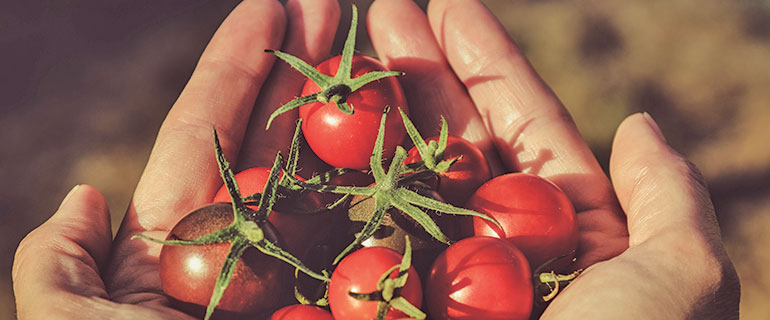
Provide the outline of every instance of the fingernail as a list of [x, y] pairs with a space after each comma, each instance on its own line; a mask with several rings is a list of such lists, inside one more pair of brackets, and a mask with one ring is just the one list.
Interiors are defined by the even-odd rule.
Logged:
[[65, 205], [76, 192], [80, 187], [82, 185], [76, 185], [71, 189], [62, 201], [60, 207]]
[[647, 122], [650, 127], [662, 141], [666, 142], [666, 139], [657, 123], [655, 121], [648, 112], [644, 112], [643, 115]]

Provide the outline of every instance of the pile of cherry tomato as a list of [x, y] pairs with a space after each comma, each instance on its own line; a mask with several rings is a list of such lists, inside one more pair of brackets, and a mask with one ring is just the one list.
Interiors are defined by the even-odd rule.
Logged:
[[[479, 149], [461, 137], [449, 136], [445, 121], [438, 137], [423, 138], [409, 119], [409, 107], [396, 77], [401, 73], [389, 71], [377, 60], [353, 54], [357, 18], [355, 12], [343, 53], [314, 67], [283, 52], [268, 50], [309, 77], [300, 97], [277, 109], [269, 121], [292, 108], [299, 108], [300, 120], [288, 156], [278, 154], [272, 167], [252, 168], [233, 174], [214, 133], [216, 154], [224, 184], [209, 205], [190, 212], [172, 229], [165, 240], [147, 239], [164, 243], [160, 256], [160, 275], [164, 291], [177, 308], [202, 318], [291, 319], [387, 319], [419, 318], [444, 319], [529, 319], [536, 305], [554, 297], [560, 284], [573, 278], [578, 274], [557, 275], [569, 272], [577, 244], [577, 226], [574, 208], [565, 194], [554, 184], [533, 174], [511, 173], [493, 177], [486, 159]], [[300, 144], [306, 142], [314, 154], [335, 169], [304, 179], [297, 175]], [[406, 151], [403, 145], [415, 145]]]

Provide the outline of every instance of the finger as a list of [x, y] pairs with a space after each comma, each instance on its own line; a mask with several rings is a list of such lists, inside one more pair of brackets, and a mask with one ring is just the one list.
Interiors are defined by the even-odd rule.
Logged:
[[477, 0], [436, 0], [429, 3], [428, 14], [433, 31], [452, 68], [467, 89], [496, 144], [502, 160], [508, 170], [529, 172], [551, 179], [567, 193], [578, 211], [600, 207], [614, 207], [614, 200], [609, 182], [590, 150], [581, 137], [569, 114], [546, 84], [542, 81], [491, 12]]
[[[247, 130], [238, 164], [239, 170], [256, 166], [271, 166], [278, 151], [287, 152], [298, 116], [297, 108], [278, 117], [273, 121], [269, 130], [264, 129], [271, 113], [279, 107], [297, 97], [301, 91], [306, 79], [301, 73], [282, 62], [277, 62], [274, 66], [267, 82], [263, 86], [262, 91], [266, 93], [259, 96]], [[286, 37], [280, 49], [302, 59], [312, 65], [316, 65], [328, 57], [340, 16], [340, 9], [336, 0], [290, 0], [285, 6], [288, 18]], [[302, 157], [310, 156], [310, 153], [304, 153]]]
[[212, 127], [218, 131], [222, 146], [228, 159], [235, 159], [256, 97], [275, 59], [264, 53], [264, 49], [277, 47], [281, 42], [285, 24], [285, 14], [281, 5], [276, 0], [253, 0], [241, 2], [226, 19], [219, 28], [204, 52], [189, 82], [170, 111], [162, 126], [148, 163], [135, 193], [132, 209], [128, 212], [119, 236], [133, 234], [137, 230], [161, 229], [166, 231], [184, 214], [210, 200], [221, 182], [214, 151]]
[[630, 250], [604, 264], [598, 264], [588, 269], [549, 305], [542, 319], [572, 317], [597, 318], [599, 309], [603, 318], [622, 318], [631, 313], [646, 318], [738, 319], [740, 287], [738, 278], [722, 246], [714, 212], [701, 176], [695, 167], [667, 145], [659, 129], [649, 115], [636, 114], [629, 117], [620, 125], [614, 141], [610, 163], [611, 176], [619, 199], [628, 217]]
[[610, 163], [610, 171], [618, 198], [628, 218], [629, 244], [633, 246], [660, 235], [671, 234], [706, 234], [710, 241], [721, 241], [720, 232], [712, 204], [702, 177], [696, 167], [667, 145], [658, 127], [648, 114], [636, 114], [629, 117], [620, 125], [614, 141]]
[[110, 296], [106, 291], [101, 272], [110, 253], [112, 239], [109, 210], [103, 196], [95, 189], [86, 184], [74, 187], [51, 218], [26, 236], [19, 245], [14, 260], [12, 274], [17, 315], [18, 319], [44, 319], [48, 318], [81, 319], [114, 319], [127, 317], [141, 319], [191, 319], [180, 311], [161, 306], [157, 301], [164, 299], [157, 295], [158, 299], [149, 299], [146, 295], [142, 305], [121, 305], [110, 300]]
[[440, 117], [444, 116], [447, 121], [450, 135], [462, 137], [479, 147], [490, 162], [495, 173], [502, 172], [498, 157], [486, 128], [475, 106], [462, 85], [451, 70], [432, 32], [427, 18], [421, 9], [411, 0], [375, 1], [369, 9], [368, 26], [373, 45], [380, 59], [390, 70], [406, 72], [400, 79], [409, 103], [411, 118], [425, 138], [438, 135], [440, 127]]
[[82, 185], [72, 189], [55, 214], [47, 221], [27, 235], [21, 242], [15, 254], [12, 274], [18, 314], [18, 318], [44, 318], [51, 315], [54, 309], [67, 305], [71, 295], [108, 298], [99, 271], [108, 257], [112, 238], [109, 212], [103, 196], [90, 186]]

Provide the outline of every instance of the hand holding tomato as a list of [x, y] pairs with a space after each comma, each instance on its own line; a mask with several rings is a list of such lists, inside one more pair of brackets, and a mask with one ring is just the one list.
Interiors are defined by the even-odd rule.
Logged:
[[[737, 318], [739, 285], [735, 272], [723, 248], [712, 206], [697, 171], [665, 143], [653, 121], [640, 115], [630, 116], [618, 130], [611, 162], [612, 183], [599, 166], [563, 106], [535, 72], [492, 14], [478, 0], [431, 0], [426, 15], [410, 0], [375, 1], [370, 8], [368, 25], [374, 46], [387, 68], [406, 72], [401, 80], [416, 126], [431, 137], [430, 128], [438, 129], [439, 115], [445, 115], [453, 134], [475, 143], [489, 160], [494, 174], [522, 171], [548, 178], [564, 191], [576, 208], [579, 233], [577, 265], [586, 269], [545, 311], [543, 318], [623, 318], [630, 314], [642, 318]], [[224, 22], [203, 55], [191, 79], [161, 127], [156, 144], [117, 237], [113, 241], [104, 198], [92, 187], [82, 186], [73, 190], [50, 220], [29, 234], [20, 245], [14, 263], [14, 288], [19, 318], [191, 318], [170, 306], [160, 287], [157, 260], [161, 245], [129, 240], [136, 233], [162, 239], [185, 213], [209, 201], [220, 184], [209, 136], [212, 126], [220, 131], [224, 148], [239, 169], [269, 164], [278, 150], [287, 146], [297, 116], [277, 117], [267, 133], [263, 128], [274, 107], [294, 99], [304, 80], [286, 65], [273, 65], [273, 57], [265, 54], [263, 48], [281, 48], [316, 64], [327, 56], [339, 13], [338, 3], [332, 0], [289, 0], [285, 9], [276, 1], [243, 1]]]
[[424, 14], [411, 0], [376, 1], [370, 8], [368, 24], [374, 47], [386, 66], [406, 73], [401, 79], [413, 119], [419, 131], [429, 137], [438, 132], [441, 114], [447, 119], [451, 135], [460, 136], [476, 144], [488, 158], [495, 176], [505, 172], [525, 172], [547, 178], [564, 191], [576, 210], [578, 233], [577, 267], [586, 269], [547, 309], [543, 317], [564, 318], [624, 318], [631, 314], [640, 318], [737, 318], [739, 281], [722, 245], [712, 206], [697, 172], [658, 137], [655, 123], [639, 115], [630, 116], [620, 128], [613, 148], [612, 183], [602, 170], [564, 107], [540, 78], [491, 12], [479, 0], [432, 0]]

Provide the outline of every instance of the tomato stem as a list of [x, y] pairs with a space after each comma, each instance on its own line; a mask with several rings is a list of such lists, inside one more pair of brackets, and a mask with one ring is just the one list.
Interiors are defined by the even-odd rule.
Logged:
[[541, 273], [535, 275], [534, 287], [535, 295], [539, 300], [539, 303], [548, 302], [555, 298], [560, 291], [560, 289], [567, 286], [579, 276], [582, 270], [577, 270], [569, 274], [556, 274], [554, 271]]
[[206, 310], [206, 313], [203, 319], [210, 319], [215, 309], [222, 297], [232, 278], [236, 265], [246, 248], [248, 248], [248, 242], [243, 239], [235, 239], [231, 244], [227, 257], [216, 280], [213, 292]]
[[297, 98], [280, 107], [269, 116], [266, 126], [268, 130], [275, 117], [288, 111], [310, 103], [319, 102], [324, 104], [335, 103], [340, 111], [349, 114], [354, 114], [354, 107], [346, 102], [349, 95], [366, 85], [370, 83], [387, 77], [400, 76], [405, 73], [396, 71], [372, 71], [354, 78], [351, 76], [358, 20], [357, 6], [353, 5], [351, 25], [346, 38], [337, 71], [333, 77], [326, 75], [299, 58], [284, 52], [268, 49], [264, 51], [270, 53], [287, 63], [321, 88], [320, 92]]
[[[311, 277], [326, 282], [330, 281], [328, 275], [316, 273], [308, 268], [298, 259], [265, 237], [263, 228], [271, 223], [267, 221], [268, 215], [275, 204], [282, 171], [281, 167], [283, 160], [280, 152], [278, 152], [266, 183], [257, 203], [258, 210], [252, 210], [246, 207], [230, 165], [225, 156], [220, 143], [216, 129], [213, 132], [217, 163], [223, 180], [232, 201], [233, 215], [233, 222], [227, 227], [192, 240], [173, 240], [161, 241], [141, 235], [136, 235], [132, 238], [140, 238], [168, 245], [198, 245], [227, 242], [231, 243], [228, 255], [217, 277], [204, 319], [210, 318], [229, 284], [234, 272], [236, 265], [246, 248], [254, 247], [264, 254], [272, 256], [289, 264]], [[296, 170], [296, 162], [298, 158], [298, 128], [294, 136], [289, 166], [290, 171]]]
[[421, 161], [409, 167], [415, 171], [425, 171], [432, 172], [436, 175], [448, 171], [452, 164], [453, 164], [462, 158], [458, 157], [450, 159], [445, 159], [443, 154], [446, 149], [448, 142], [448, 126], [445, 118], [441, 115], [441, 128], [438, 142], [432, 140], [426, 143], [424, 138], [419, 133], [415, 126], [405, 113], [399, 108], [403, 122], [408, 134], [420, 156]]
[[[385, 318], [391, 307], [405, 313], [410, 317], [418, 319], [424, 319], [427, 315], [400, 295], [400, 289], [404, 287], [408, 279], [408, 272], [411, 266], [412, 251], [409, 237], [405, 235], [405, 248], [401, 263], [393, 266], [384, 272], [380, 277], [377, 283], [377, 289], [369, 293], [356, 293], [352, 291], [348, 292], [350, 296], [356, 299], [364, 301], [378, 301], [378, 311], [375, 320], [381, 320]], [[395, 270], [399, 270], [395, 278], [390, 278], [390, 276]]]
[[[371, 171], [375, 181], [374, 185], [367, 187], [345, 187], [302, 182], [294, 178], [294, 183], [315, 191], [370, 196], [376, 201], [374, 210], [362, 229], [351, 243], [338, 254], [333, 262], [334, 266], [347, 254], [374, 234], [380, 227], [387, 211], [391, 208], [396, 208], [417, 222], [430, 236], [439, 242], [449, 245], [451, 241], [442, 231], [430, 215], [422, 208], [448, 214], [475, 216], [488, 221], [499, 227], [501, 226], [496, 220], [484, 214], [454, 206], [419, 194], [407, 188], [403, 183], [409, 181], [409, 175], [404, 175], [403, 163], [407, 155], [406, 151], [401, 146], [397, 146], [395, 155], [391, 162], [387, 172], [383, 166], [383, 149], [386, 118], [390, 108], [386, 107], [382, 116], [370, 162]], [[405, 123], [412, 124], [402, 110], [401, 115]], [[417, 130], [411, 125], [415, 136], [419, 136]], [[441, 162], [450, 164], [457, 160], [446, 162]], [[420, 140], [426, 146], [425, 140]], [[446, 127], [442, 131], [447, 132]], [[445, 121], [443, 126], [447, 127]]]

